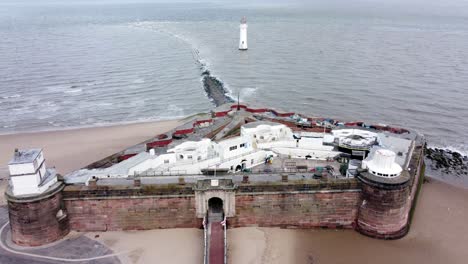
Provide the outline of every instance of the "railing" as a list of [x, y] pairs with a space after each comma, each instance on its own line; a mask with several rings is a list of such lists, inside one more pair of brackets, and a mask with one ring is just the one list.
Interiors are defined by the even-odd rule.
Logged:
[[196, 174], [190, 173], [190, 174], [185, 170], [167, 170], [163, 171], [148, 171], [138, 172], [134, 172], [134, 177], [147, 177], [166, 176], [171, 176], [190, 175], [198, 175]]
[[[231, 173], [222, 176], [248, 175], [276, 174], [278, 175], [286, 173], [289, 174], [309, 174], [314, 173], [311, 167], [306, 168], [267, 168], [248, 170]], [[184, 170], [179, 170], [175, 171], [157, 171], [137, 173], [134, 174], [133, 177], [161, 177], [159, 178], [168, 177], [191, 176], [205, 176], [209, 177], [214, 175], [205, 175], [201, 173], [189, 173]], [[326, 165], [321, 166], [325, 167]]]
[[208, 211], [203, 218], [204, 237], [204, 264], [208, 264], [208, 229], [207, 222], [206, 222], [208, 218], [207, 215], [208, 215]]
[[224, 218], [224, 219], [222, 223], [224, 230], [224, 264], [227, 264], [227, 220], [225, 215]]

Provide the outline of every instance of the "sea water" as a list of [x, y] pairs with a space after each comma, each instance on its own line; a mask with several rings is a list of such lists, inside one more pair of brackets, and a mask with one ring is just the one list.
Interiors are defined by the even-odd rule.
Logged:
[[[386, 124], [414, 129], [424, 134], [432, 146], [449, 147], [467, 153], [468, 129], [468, 5], [463, 1], [444, 2], [432, 1], [388, 1], [384, 5], [371, 1], [316, 1], [314, 5], [283, 1], [274, 3], [248, 1], [231, 4], [227, 1], [212, 3], [173, 3], [118, 1], [61, 1], [42, 3], [35, 1], [7, 1], [0, 4], [0, 133], [10, 133], [177, 118], [212, 109], [213, 105], [205, 93], [201, 80], [200, 61], [222, 82], [233, 97], [248, 103], [344, 120]], [[242, 16], [247, 16], [249, 51], [238, 51], [239, 21]]]

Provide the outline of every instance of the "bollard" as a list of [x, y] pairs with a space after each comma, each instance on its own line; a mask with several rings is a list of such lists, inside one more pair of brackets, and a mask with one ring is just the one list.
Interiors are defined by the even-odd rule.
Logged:
[[141, 187], [141, 178], [137, 177], [135, 178], [134, 179], [134, 187]]
[[184, 185], [185, 183], [185, 179], [183, 177], [179, 177], [178, 180], [178, 184], [180, 185]]
[[249, 176], [247, 175], [243, 175], [242, 183], [249, 183]]
[[89, 178], [88, 185], [91, 189], [92, 188], [97, 188], [97, 184], [98, 178], [96, 176], [92, 176], [92, 177], [90, 180]]

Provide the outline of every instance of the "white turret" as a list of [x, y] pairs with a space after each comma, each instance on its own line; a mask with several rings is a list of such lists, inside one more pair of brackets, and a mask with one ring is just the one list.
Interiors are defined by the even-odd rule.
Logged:
[[245, 17], [244, 16], [241, 20], [240, 29], [240, 35], [239, 50], [246, 50], [248, 49], [247, 42], [247, 26], [248, 28], [247, 22]]
[[374, 156], [369, 157], [363, 161], [362, 167], [365, 169], [367, 168], [370, 173], [376, 176], [393, 178], [398, 176], [401, 174], [402, 170], [401, 166], [395, 162], [396, 155], [393, 151], [386, 149], [379, 149], [375, 151]]
[[41, 149], [17, 150], [16, 148], [13, 159], [8, 163], [10, 174], [10, 185], [13, 195], [17, 196], [26, 195], [36, 195], [45, 192], [46, 190], [57, 182], [57, 176], [54, 169], [46, 169], [45, 160]]

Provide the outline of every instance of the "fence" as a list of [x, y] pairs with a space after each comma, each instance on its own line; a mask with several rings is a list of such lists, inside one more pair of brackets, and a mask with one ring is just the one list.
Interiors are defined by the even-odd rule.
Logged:
[[207, 220], [207, 216], [208, 212], [207, 212], [204, 217], [203, 219], [204, 237], [204, 264], [208, 264], [208, 237]]

